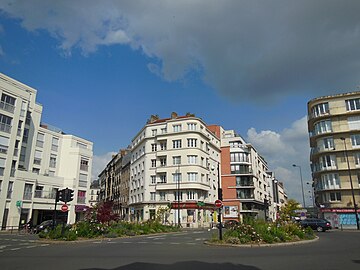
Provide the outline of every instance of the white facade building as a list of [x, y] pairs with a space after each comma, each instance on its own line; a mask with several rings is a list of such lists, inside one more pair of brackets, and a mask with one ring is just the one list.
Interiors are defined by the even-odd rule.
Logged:
[[54, 207], [56, 190], [65, 188], [74, 189], [74, 200], [68, 204], [70, 210], [66, 213], [57, 212], [58, 217], [72, 223], [81, 218], [88, 202], [89, 198], [93, 143], [72, 135], [65, 134], [60, 130], [45, 124], [41, 124], [42, 105], [36, 103], [36, 90], [0, 73], [0, 92], [1, 97], [0, 110], [0, 228], [6, 229], [24, 224], [31, 218], [34, 224], [38, 224], [44, 220], [51, 219], [54, 211]]
[[207, 127], [203, 121], [193, 115], [179, 116], [173, 112], [171, 118], [161, 119], [154, 115], [132, 140], [132, 152], [129, 193], [130, 220], [137, 221], [155, 219], [159, 209], [169, 207], [171, 210], [165, 216], [163, 221], [173, 224], [180, 222], [183, 227], [196, 227], [209, 226], [212, 221], [212, 214], [214, 202], [217, 198], [218, 184], [219, 177], [217, 168], [220, 162], [220, 141]]

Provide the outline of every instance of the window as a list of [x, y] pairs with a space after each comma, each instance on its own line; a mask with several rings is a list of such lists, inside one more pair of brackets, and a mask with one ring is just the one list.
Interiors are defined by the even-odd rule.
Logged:
[[353, 148], [357, 148], [360, 147], [360, 134], [356, 135], [351, 135], [351, 136], [350, 139], [351, 137], [352, 146]]
[[29, 130], [30, 129], [25, 128], [24, 131], [22, 140], [25, 144], [26, 143], [28, 142]]
[[89, 164], [88, 166], [89, 161], [87, 159], [81, 158], [80, 163], [80, 170], [84, 171], [88, 171], [88, 168]]
[[11, 199], [13, 190], [13, 183], [11, 180], [8, 185], [7, 195], [7, 199]]
[[326, 101], [326, 103], [319, 104], [313, 107], [312, 110], [312, 116], [315, 117], [316, 117], [330, 113], [329, 112], [329, 105]]
[[4, 174], [6, 159], [4, 158], [0, 158], [0, 176], [3, 176]]
[[35, 191], [35, 196], [33, 197], [38, 198], [42, 198], [43, 196], [43, 186], [36, 186]]
[[14, 112], [15, 104], [15, 98], [10, 96], [3, 93], [1, 97], [0, 108], [4, 109], [4, 110], [12, 113]]
[[182, 201], [182, 192], [180, 191], [175, 191], [174, 194], [174, 200], [177, 201]]
[[152, 132], [152, 136], [156, 136], [157, 134], [157, 129], [153, 129]]
[[57, 156], [52, 154], [51, 154], [50, 158], [49, 167], [51, 168], [55, 168], [56, 166], [56, 160]]
[[173, 125], [173, 132], [181, 132], [181, 125]]
[[197, 147], [197, 139], [187, 139], [187, 143], [188, 147]]
[[76, 146], [79, 148], [83, 149], [87, 149], [87, 145], [79, 142], [76, 142]]
[[33, 185], [31, 184], [25, 183], [23, 198], [25, 200], [31, 200], [32, 198], [32, 193]]
[[194, 191], [187, 191], [187, 200], [196, 200], [196, 192]]
[[150, 192], [150, 200], [152, 201], [156, 201], [156, 193], [154, 192]]
[[190, 130], [195, 131], [196, 129], [196, 123], [188, 123], [188, 130]]
[[156, 159], [152, 159], [151, 162], [151, 167], [154, 168], [156, 167]]
[[42, 151], [36, 150], [35, 149], [34, 164], [39, 165], [41, 164], [42, 156]]
[[337, 174], [324, 174], [321, 176], [320, 187], [318, 188], [323, 189], [340, 189], [340, 184], [339, 175]]
[[348, 117], [348, 124], [349, 130], [359, 130], [360, 128], [360, 116], [351, 116], [353, 117]]
[[160, 183], [167, 183], [166, 174], [166, 173], [162, 174], [159, 174]]
[[248, 155], [248, 153], [240, 152], [234, 152], [230, 153], [230, 161], [233, 162], [249, 162]]
[[188, 181], [192, 182], [196, 182], [197, 181], [197, 177], [198, 173], [193, 172], [189, 172], [191, 173], [188, 173]]
[[167, 145], [166, 141], [161, 141], [160, 144], [160, 150], [162, 150], [162, 151], [167, 149]]
[[157, 150], [157, 144], [151, 144], [152, 152], [158, 151]]
[[173, 148], [181, 148], [181, 140], [173, 140]]
[[237, 165], [232, 165], [230, 166], [231, 170], [231, 174], [245, 174], [250, 173], [250, 169], [248, 165], [244, 165], [236, 164]]
[[41, 133], [38, 133], [37, 136], [36, 146], [39, 147], [41, 147], [42, 148], [44, 144], [44, 139], [45, 135]]
[[360, 108], [360, 99], [352, 99], [344, 101], [346, 102], [346, 107], [347, 111], [359, 110]]
[[11, 132], [11, 128], [12, 118], [4, 115], [2, 114], [0, 114], [0, 130], [4, 132], [9, 133]]
[[7, 154], [9, 143], [9, 138], [2, 136], [0, 136], [0, 153]]
[[180, 181], [181, 183], [181, 173], [173, 173], [173, 182], [179, 182]]
[[173, 156], [173, 165], [180, 165], [181, 163], [181, 156]]
[[324, 133], [332, 132], [332, 128], [331, 121], [329, 120], [323, 120], [325, 121], [321, 121], [315, 124], [315, 135], [321, 134]]
[[58, 151], [59, 139], [55, 137], [52, 138], [52, 143], [51, 150], [54, 151]]
[[324, 138], [322, 141], [323, 143], [321, 148], [324, 150], [333, 150], [334, 148], [334, 141], [332, 137], [327, 137], [329, 138]]
[[83, 191], [79, 190], [77, 196], [77, 203], [84, 204], [85, 204], [86, 198], [86, 191]]
[[330, 201], [332, 202], [336, 202], [341, 201], [341, 193], [339, 192], [331, 192], [330, 195]]
[[79, 176], [79, 187], [87, 187], [87, 183], [88, 183], [87, 179], [87, 175], [85, 174], [80, 173]]
[[242, 143], [241, 141], [231, 141], [233, 142], [229, 142], [231, 148], [236, 148], [241, 147]]
[[166, 128], [161, 128], [161, 134], [166, 134], [167, 132], [167, 128], [165, 127]]
[[151, 184], [156, 184], [156, 177], [157, 176], [153, 175], [151, 177]]
[[161, 201], [165, 201], [166, 199], [166, 193], [164, 192], [159, 192], [160, 200]]
[[197, 164], [197, 156], [195, 155], [189, 155], [188, 158], [188, 164]]
[[336, 169], [337, 165], [336, 162], [336, 156], [334, 155], [328, 155], [320, 157], [320, 165], [323, 170], [334, 169]]
[[38, 168], [33, 168], [32, 171], [33, 173], [38, 174], [40, 173], [40, 169]]
[[160, 160], [160, 165], [161, 167], [165, 167], [166, 165], [166, 157], [161, 157]]

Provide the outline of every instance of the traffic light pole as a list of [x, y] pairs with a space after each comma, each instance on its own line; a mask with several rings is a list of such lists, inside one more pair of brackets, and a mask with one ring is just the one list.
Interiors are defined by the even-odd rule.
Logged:
[[[222, 211], [222, 206], [218, 209], [218, 213], [219, 229], [219, 239], [221, 242], [223, 238], [222, 229], [222, 216], [221, 209]], [[218, 199], [222, 201], [223, 197], [222, 194], [222, 190], [220, 180], [220, 169], [219, 162], [217, 166], [218, 180]]]
[[59, 199], [59, 192], [60, 191], [56, 190], [55, 202], [54, 209], [53, 217], [52, 228], [53, 229], [55, 228], [55, 224], [56, 216], [57, 212], [56, 214], [57, 203]]

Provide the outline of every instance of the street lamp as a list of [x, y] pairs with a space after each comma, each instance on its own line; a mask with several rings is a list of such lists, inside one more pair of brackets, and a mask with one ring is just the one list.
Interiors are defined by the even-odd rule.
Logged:
[[343, 137], [339, 138], [344, 142], [344, 147], [345, 151], [344, 151], [347, 163], [349, 178], [351, 190], [354, 207], [354, 212], [356, 221], [357, 229], [358, 230], [360, 229], [359, 224], [359, 220], [357, 212], [357, 206], [354, 193], [353, 185], [352, 180], [350, 167], [347, 150], [345, 138]]
[[178, 203], [177, 208], [178, 224], [179, 229], [181, 225], [180, 220], [180, 184], [181, 176], [180, 171], [180, 167], [178, 164], [177, 177], [177, 189]]
[[303, 184], [302, 175], [301, 166], [299, 166], [295, 164], [291, 165], [294, 167], [298, 167], [300, 171], [300, 175], [301, 185], [302, 191], [303, 205], [304, 209], [306, 207], [305, 204], [305, 200], [304, 191]]

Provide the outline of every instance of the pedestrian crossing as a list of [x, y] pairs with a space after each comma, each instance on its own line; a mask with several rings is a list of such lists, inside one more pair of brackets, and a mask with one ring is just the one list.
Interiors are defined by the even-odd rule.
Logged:
[[3, 253], [16, 251], [20, 250], [29, 249], [40, 247], [44, 247], [49, 246], [49, 244], [43, 243], [39, 243], [39, 241], [35, 240], [11, 238], [0, 238], [0, 253]]

